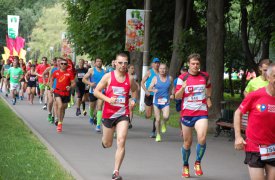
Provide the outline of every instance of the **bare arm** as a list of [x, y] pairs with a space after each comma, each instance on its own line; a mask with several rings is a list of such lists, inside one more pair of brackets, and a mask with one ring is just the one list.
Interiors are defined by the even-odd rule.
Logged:
[[207, 88], [206, 89], [206, 93], [207, 105], [209, 109], [212, 105], [211, 99], [212, 89], [211, 87]]
[[141, 85], [141, 86], [145, 92], [146, 95], [150, 95], [150, 94], [147, 90], [145, 86], [145, 81], [149, 78], [150, 74], [150, 73], [149, 69], [146, 73], [146, 75], [142, 78]]
[[28, 82], [28, 77], [30, 73], [30, 71], [28, 71], [25, 75], [25, 81]]
[[[43, 71], [42, 76], [43, 82], [45, 82], [46, 78], [46, 73], [47, 75], [50, 71], [51, 67], [47, 67], [49, 68], [46, 68], [44, 72]], [[46, 83], [48, 83], [47, 81]]]
[[148, 89], [149, 92], [157, 92], [157, 89], [154, 89], [154, 87], [157, 81], [157, 79], [155, 76], [152, 80], [152, 81]]
[[110, 98], [104, 95], [102, 92], [103, 89], [107, 88], [107, 87], [109, 83], [110, 78], [111, 80], [111, 75], [112, 74], [109, 73], [105, 74], [97, 85], [95, 89], [94, 90], [94, 96], [96, 96], [98, 98], [111, 104], [114, 104], [116, 99], [117, 98], [112, 97]]
[[94, 87], [96, 84], [92, 82], [91, 83], [88, 79], [92, 76], [93, 76], [93, 68], [90, 68], [87, 73], [86, 73], [82, 79], [82, 82], [87, 85], [91, 86], [89, 87]]
[[241, 122], [242, 114], [240, 110], [238, 108], [235, 112], [234, 117], [234, 123], [235, 139], [235, 149], [240, 150], [241, 150], [245, 147], [244, 146], [246, 143], [241, 135]]

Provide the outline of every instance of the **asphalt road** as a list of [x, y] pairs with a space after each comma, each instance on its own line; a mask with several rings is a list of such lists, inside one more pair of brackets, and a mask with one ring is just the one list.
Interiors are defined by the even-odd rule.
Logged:
[[[110, 180], [114, 165], [114, 157], [116, 146], [115, 142], [112, 148], [107, 149], [103, 149], [101, 145], [101, 134], [96, 133], [93, 127], [88, 123], [88, 116], [75, 117], [75, 106], [67, 110], [63, 126], [63, 132], [58, 134], [54, 125], [48, 123], [47, 118], [47, 111], [42, 110], [42, 105], [39, 104], [37, 98], [34, 105], [29, 105], [26, 100], [19, 101], [15, 106], [11, 105], [10, 99], [1, 96], [32, 130], [48, 148], [50, 151], [60, 162], [76, 179], [95, 180]], [[149, 138], [152, 122], [136, 116], [134, 116], [133, 129], [129, 130], [126, 146], [126, 155], [120, 171], [120, 173], [124, 180], [177, 180], [181, 179], [182, 158], [180, 150], [182, 142], [178, 129], [168, 127], [166, 134], [162, 135], [163, 142], [155, 142], [154, 139]], [[233, 142], [229, 142], [225, 135], [216, 138], [210, 133], [207, 140], [207, 147], [205, 155], [202, 162], [202, 168], [205, 174], [201, 177], [196, 177], [192, 167], [195, 160], [195, 150], [196, 140], [194, 136], [190, 159], [190, 169], [191, 179], [218, 180], [245, 180], [249, 179], [247, 167], [243, 164], [244, 152], [235, 151], [233, 147]]]

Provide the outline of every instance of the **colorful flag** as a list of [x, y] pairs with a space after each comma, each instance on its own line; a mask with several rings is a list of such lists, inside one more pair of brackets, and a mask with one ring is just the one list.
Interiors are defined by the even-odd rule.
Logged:
[[18, 36], [19, 20], [19, 16], [13, 15], [9, 15], [7, 16], [8, 22], [8, 35], [9, 37], [14, 39]]
[[127, 9], [126, 12], [126, 37], [125, 50], [130, 52], [135, 51], [143, 52], [144, 48], [144, 10], [131, 9]]

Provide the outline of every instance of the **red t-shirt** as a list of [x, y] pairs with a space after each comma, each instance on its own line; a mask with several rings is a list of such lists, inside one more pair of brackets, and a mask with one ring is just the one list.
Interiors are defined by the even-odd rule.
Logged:
[[186, 73], [183, 74], [178, 77], [176, 88], [176, 92], [181, 88], [184, 81], [187, 76], [186, 82], [186, 86], [183, 95], [182, 99], [181, 112], [181, 117], [186, 116], [207, 116], [208, 114], [208, 109], [206, 101], [206, 88], [210, 88], [211, 86], [208, 73], [204, 72], [201, 72], [197, 75], [193, 75]]
[[[48, 64], [46, 65], [40, 64], [36, 66], [36, 72], [40, 75], [42, 75], [45, 70], [49, 67], [51, 66]], [[43, 83], [43, 78], [39, 76], [38, 77], [38, 81], [39, 83]], [[44, 77], [46, 77], [45, 80], [47, 83], [48, 81], [49, 74], [48, 74]]]
[[129, 99], [130, 83], [130, 79], [128, 73], [125, 74], [126, 77], [124, 82], [121, 83], [116, 80], [115, 75], [113, 70], [111, 73], [111, 80], [110, 84], [107, 88], [105, 95], [108, 97], [115, 97], [117, 98], [117, 102], [116, 103], [111, 105], [110, 103], [106, 102], [104, 102], [103, 114], [103, 118], [108, 119], [112, 118], [116, 118], [130, 114], [129, 109]]
[[243, 101], [239, 107], [240, 111], [244, 114], [249, 111], [247, 130], [246, 128], [246, 141], [247, 143], [245, 147], [245, 152], [259, 152], [259, 145], [268, 145], [275, 144], [275, 97], [270, 96], [266, 91], [265, 86], [253, 92], [249, 93], [247, 97]]
[[56, 88], [54, 89], [54, 93], [56, 93], [62, 96], [69, 96], [70, 92], [69, 91], [68, 92], [66, 87], [69, 86], [70, 86], [71, 82], [72, 81], [74, 80], [74, 76], [69, 72], [68, 71], [62, 72], [61, 70], [57, 70], [52, 74], [52, 78], [55, 79], [56, 79]]

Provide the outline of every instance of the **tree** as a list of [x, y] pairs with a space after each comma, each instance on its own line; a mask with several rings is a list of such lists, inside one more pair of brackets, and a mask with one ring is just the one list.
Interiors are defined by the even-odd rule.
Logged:
[[214, 1], [216, 0], [208, 0], [207, 19], [207, 54], [206, 58], [207, 66], [207, 70], [210, 75], [212, 86], [212, 101], [213, 105], [209, 112], [210, 117], [216, 119], [220, 117], [220, 113], [221, 105], [220, 103], [223, 98], [223, 92], [222, 90], [223, 86], [221, 82], [223, 82], [224, 55], [224, 27], [224, 0]]

